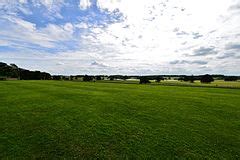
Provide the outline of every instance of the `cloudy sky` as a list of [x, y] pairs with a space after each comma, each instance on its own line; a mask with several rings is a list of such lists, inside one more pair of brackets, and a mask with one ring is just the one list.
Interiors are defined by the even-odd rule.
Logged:
[[240, 0], [0, 0], [0, 61], [8, 63], [14, 63], [21, 67], [36, 70], [46, 71], [55, 74], [142, 74], [202, 74], [209, 73], [235, 75], [240, 75]]

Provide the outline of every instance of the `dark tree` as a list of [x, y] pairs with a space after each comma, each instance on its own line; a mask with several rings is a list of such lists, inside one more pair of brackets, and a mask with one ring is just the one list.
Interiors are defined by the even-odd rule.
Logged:
[[164, 80], [165, 79], [161, 76], [157, 76], [155, 80], [158, 84], [159, 82]]
[[189, 79], [190, 83], [194, 83], [195, 79], [193, 75], [189, 77]]
[[10, 64], [11, 67], [15, 69], [18, 69], [18, 66], [15, 64]]
[[62, 76], [62, 79], [66, 81], [70, 80], [70, 77], [66, 76]]
[[87, 82], [88, 81], [92, 81], [93, 79], [93, 77], [91, 76], [86, 75], [82, 78], [84, 79], [82, 80]]
[[55, 75], [51, 77], [53, 78], [51, 79], [56, 80], [61, 80], [61, 76], [57, 75]]
[[110, 76], [107, 78], [111, 81], [115, 80], [114, 79], [114, 76]]
[[98, 80], [102, 80], [102, 77], [100, 76], [96, 76], [95, 79]]
[[8, 65], [5, 63], [0, 62], [0, 76], [4, 76], [10, 78], [16, 78], [24, 80], [46, 80], [51, 79], [51, 75], [49, 73], [37, 71], [31, 71], [24, 69], [20, 68], [19, 69], [17, 65], [13, 64]]
[[184, 77], [180, 77], [179, 76], [178, 81], [184, 81]]
[[194, 83], [194, 82], [196, 79], [193, 75], [191, 76], [184, 76], [177, 79], [180, 81], [182, 81]]
[[0, 67], [4, 67], [8, 66], [6, 63], [0, 62]]
[[224, 81], [237, 81], [238, 79], [238, 77], [236, 76], [225, 76], [224, 79]]
[[140, 80], [139, 84], [144, 84], [151, 83], [148, 78], [143, 76], [144, 77], [140, 77]]
[[186, 82], [190, 80], [189, 76], [184, 76], [183, 78], [183, 82], [184, 81]]
[[123, 76], [122, 79], [124, 80], [126, 80], [130, 77], [126, 76]]
[[213, 77], [211, 75], [207, 74], [205, 75], [203, 75], [200, 80], [202, 84], [203, 83], [210, 83], [214, 81]]
[[42, 72], [42, 79], [44, 80], [48, 80], [52, 79], [52, 78], [51, 74], [44, 72]]
[[14, 67], [10, 65], [5, 64], [7, 63], [0, 62], [0, 76], [3, 76], [11, 78], [18, 78], [19, 76], [19, 72], [18, 67]]

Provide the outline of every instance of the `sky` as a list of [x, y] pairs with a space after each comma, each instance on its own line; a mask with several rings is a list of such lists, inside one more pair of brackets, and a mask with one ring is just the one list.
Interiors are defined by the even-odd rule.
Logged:
[[44, 71], [54, 74], [70, 75], [87, 74], [97, 75], [98, 74], [146, 75], [163, 74], [213, 74], [240, 75], [240, 0], [0, 0], [0, 61], [7, 63], [14, 63], [23, 68]]

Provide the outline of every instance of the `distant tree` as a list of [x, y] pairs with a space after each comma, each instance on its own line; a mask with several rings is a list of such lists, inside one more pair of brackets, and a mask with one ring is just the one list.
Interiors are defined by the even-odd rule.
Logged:
[[41, 80], [42, 79], [41, 72], [39, 71], [34, 71], [32, 74], [32, 78], [30, 79], [37, 80]]
[[161, 76], [157, 76], [155, 79], [156, 82], [158, 83], [164, 80], [165, 79]]
[[214, 81], [213, 77], [211, 75], [208, 74], [201, 76], [201, 80], [200, 78], [201, 83], [210, 83]]
[[184, 81], [186, 82], [190, 80], [189, 76], [184, 76], [183, 78], [183, 82]]
[[114, 76], [110, 76], [107, 78], [111, 81], [115, 80], [114, 79]]
[[237, 81], [238, 79], [238, 77], [236, 76], [225, 76], [224, 79], [224, 81]]
[[18, 67], [17, 65], [13, 64], [8, 65], [5, 63], [0, 62], [0, 76], [3, 76], [11, 78], [16, 78], [24, 80], [44, 80], [51, 79], [51, 75], [49, 73], [37, 71], [31, 71], [24, 69]]
[[30, 71], [29, 70], [21, 69], [20, 72], [20, 79], [23, 80], [30, 80]]
[[151, 83], [148, 78], [143, 76], [144, 77], [140, 77], [140, 80], [139, 84], [144, 84]]
[[187, 76], [179, 77], [178, 79], [179, 81], [183, 81], [187, 82], [194, 83], [194, 82], [196, 79], [193, 75], [191, 76]]
[[179, 76], [178, 81], [184, 81], [184, 77], [180, 77]]
[[17, 67], [14, 67], [10, 65], [5, 64], [7, 63], [0, 62], [0, 76], [3, 76], [13, 78], [18, 78], [19, 76], [19, 72]]
[[10, 64], [11, 67], [15, 69], [18, 69], [18, 66], [15, 64]]
[[0, 62], [0, 67], [4, 67], [8, 66], [6, 63]]
[[100, 76], [96, 76], [95, 79], [98, 80], [102, 80], [102, 77]]
[[124, 80], [126, 80], [130, 77], [126, 76], [123, 76], [122, 79]]
[[193, 75], [189, 77], [189, 79], [190, 83], [194, 83], [195, 79]]
[[62, 76], [62, 79], [66, 81], [70, 80], [70, 77], [66, 76]]
[[83, 77], [83, 81], [92, 81], [93, 79], [93, 77], [91, 76], [86, 75]]
[[51, 77], [53, 78], [51, 79], [56, 80], [61, 80], [61, 76], [57, 75]]
[[41, 72], [40, 74], [41, 76], [41, 80], [50, 80], [51, 79], [51, 75], [50, 74], [45, 72]]

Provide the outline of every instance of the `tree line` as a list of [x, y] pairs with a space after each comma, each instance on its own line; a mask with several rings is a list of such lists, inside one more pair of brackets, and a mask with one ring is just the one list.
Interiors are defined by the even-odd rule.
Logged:
[[139, 79], [139, 83], [142, 84], [150, 83], [153, 81], [159, 83], [162, 81], [172, 79], [180, 81], [182, 81], [194, 83], [195, 81], [199, 81], [203, 83], [210, 83], [214, 81], [215, 80], [236, 81], [240, 79], [240, 76], [236, 76], [213, 75], [205, 74], [207, 75], [189, 75], [191, 76], [183, 75], [157, 75], [139, 76], [133, 75], [135, 76], [123, 75], [98, 75], [94, 76], [90, 75], [74, 75], [69, 76], [57, 75], [52, 75], [46, 72], [36, 71], [31, 71], [26, 69], [20, 68], [17, 65], [13, 64], [8, 65], [8, 64], [1, 62], [0, 63], [0, 80], [8, 79], [9, 78], [13, 78], [21, 80], [75, 80], [90, 81], [111, 80], [109, 81], [117, 80], [138, 79]]
[[8, 65], [8, 64], [1, 62], [0, 63], [0, 79], [2, 80], [6, 79], [11, 78], [22, 80], [50, 80], [52, 79], [51, 74], [50, 74], [46, 72], [34, 71], [26, 70], [28, 69], [19, 68], [17, 65], [13, 64]]

